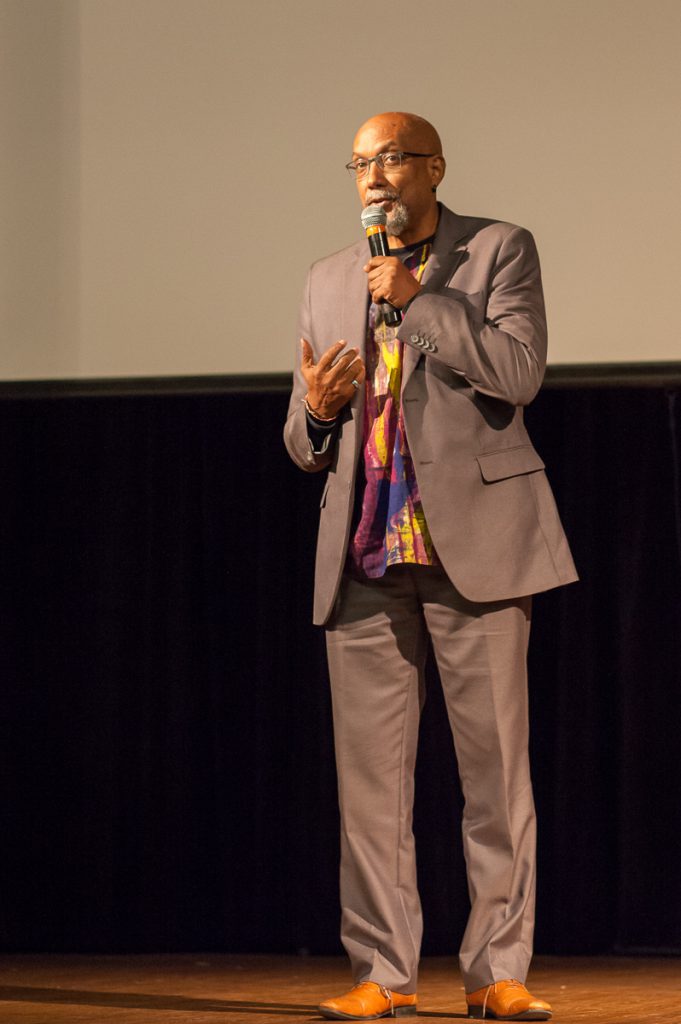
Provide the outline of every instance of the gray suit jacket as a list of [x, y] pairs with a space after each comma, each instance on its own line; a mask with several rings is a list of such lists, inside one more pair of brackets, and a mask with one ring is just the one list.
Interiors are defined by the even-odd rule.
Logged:
[[[578, 579], [541, 458], [533, 447], [523, 423], [522, 407], [530, 402], [540, 387], [546, 363], [546, 327], [539, 264], [533, 238], [525, 229], [497, 221], [459, 216], [441, 205], [438, 229], [419, 293], [409, 307], [397, 336], [405, 342], [402, 399], [406, 432], [431, 537], [445, 571], [462, 595], [475, 602], [502, 600], [546, 590]], [[302, 398], [307, 390], [298, 361], [284, 437], [290, 456], [304, 471], [330, 470], [322, 499], [316, 563], [314, 622], [324, 624], [333, 609], [345, 561], [352, 515], [356, 473], [362, 445], [363, 391], [342, 411], [337, 437], [322, 456], [311, 453]], [[370, 253], [365, 239], [311, 266], [300, 310], [299, 335], [309, 339], [317, 357], [340, 338], [365, 352], [368, 294], [364, 266]]]

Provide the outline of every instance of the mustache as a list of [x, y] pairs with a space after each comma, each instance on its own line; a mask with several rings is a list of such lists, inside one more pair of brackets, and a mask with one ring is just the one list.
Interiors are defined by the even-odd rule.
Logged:
[[369, 203], [379, 200], [399, 200], [399, 193], [389, 189], [375, 189], [371, 190], [367, 190], [366, 197]]

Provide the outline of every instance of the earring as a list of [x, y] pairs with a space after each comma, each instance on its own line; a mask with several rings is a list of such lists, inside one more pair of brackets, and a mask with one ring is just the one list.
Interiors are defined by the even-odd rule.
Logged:
[[433, 185], [431, 188], [432, 193], [436, 193], [437, 187], [438, 186]]

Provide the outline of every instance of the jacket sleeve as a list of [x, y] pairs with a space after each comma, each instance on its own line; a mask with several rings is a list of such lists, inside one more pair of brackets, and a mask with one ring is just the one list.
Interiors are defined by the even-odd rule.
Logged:
[[317, 355], [319, 355], [313, 334], [310, 312], [310, 292], [313, 267], [308, 274], [299, 314], [293, 386], [284, 432], [284, 442], [291, 458], [302, 469], [308, 472], [317, 472], [325, 468], [330, 464], [336, 439], [336, 431], [331, 431], [321, 447], [321, 451], [315, 451], [308, 430], [307, 417], [303, 401], [307, 391], [306, 383], [301, 371], [301, 359], [300, 338], [304, 337], [310, 342]]
[[538, 391], [545, 371], [547, 339], [545, 312], [538, 255], [532, 235], [523, 228], [513, 226], [501, 238], [492, 260], [486, 288], [471, 297], [449, 288], [430, 293], [426, 285], [409, 306], [398, 334], [401, 340], [416, 348], [428, 358], [438, 359], [466, 379], [475, 390], [514, 405], [527, 405]]

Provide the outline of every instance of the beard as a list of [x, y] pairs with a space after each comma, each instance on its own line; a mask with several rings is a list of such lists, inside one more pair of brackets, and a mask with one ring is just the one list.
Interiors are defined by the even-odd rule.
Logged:
[[366, 198], [367, 206], [385, 199], [393, 200], [392, 210], [387, 215], [387, 220], [386, 227], [388, 235], [392, 237], [400, 237], [409, 225], [409, 211], [399, 197], [399, 194], [388, 189], [374, 189], [370, 193]]
[[400, 237], [409, 225], [409, 213], [406, 207], [401, 200], [397, 200], [394, 204], [391, 212], [388, 216], [386, 226], [388, 234], [393, 237]]

